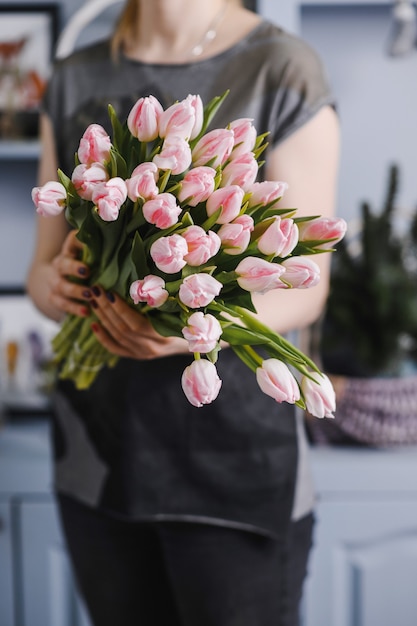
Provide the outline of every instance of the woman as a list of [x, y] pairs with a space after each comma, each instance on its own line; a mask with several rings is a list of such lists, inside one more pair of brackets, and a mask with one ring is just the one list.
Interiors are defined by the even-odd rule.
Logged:
[[[79, 245], [62, 217], [39, 220], [37, 244], [27, 286], [36, 305], [48, 316], [59, 321], [67, 311], [84, 317], [92, 306], [100, 322], [93, 327], [98, 338], [108, 350], [122, 357], [115, 369], [103, 371], [88, 391], [76, 391], [71, 382], [59, 381], [55, 395], [55, 483], [64, 528], [77, 579], [95, 625], [256, 626], [295, 626], [311, 538], [312, 496], [305, 470], [303, 436], [291, 405], [279, 405], [259, 391], [254, 375], [228, 349], [223, 350], [217, 366], [224, 385], [215, 403], [195, 410], [183, 396], [178, 379], [190, 357], [184, 340], [158, 337], [148, 322], [113, 293], [105, 294], [98, 284], [91, 289], [68, 278], [88, 276], [88, 268], [77, 260]], [[165, 107], [191, 93], [200, 94], [204, 102], [231, 89], [214, 122], [217, 128], [239, 117], [252, 117], [258, 133], [271, 131], [263, 178], [289, 182], [284, 205], [298, 207], [298, 215], [329, 215], [333, 212], [338, 158], [338, 124], [321, 64], [309, 46], [230, 0], [128, 0], [111, 43], [102, 41], [58, 63], [49, 86], [42, 123], [43, 148], [39, 183], [55, 178], [57, 166], [72, 172], [74, 152], [88, 123], [96, 122], [108, 127], [107, 104], [111, 101], [122, 120], [139, 97], [154, 94]], [[318, 317], [326, 297], [329, 259], [319, 254], [322, 280], [315, 289], [271, 292], [255, 300], [260, 317], [281, 334], [306, 326]]]

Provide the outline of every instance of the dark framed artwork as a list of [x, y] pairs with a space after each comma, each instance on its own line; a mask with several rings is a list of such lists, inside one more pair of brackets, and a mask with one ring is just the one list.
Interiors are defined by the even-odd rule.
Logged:
[[0, 139], [16, 140], [36, 138], [38, 129], [39, 108], [51, 67], [54, 46], [57, 34], [58, 18], [58, 4], [0, 4]]

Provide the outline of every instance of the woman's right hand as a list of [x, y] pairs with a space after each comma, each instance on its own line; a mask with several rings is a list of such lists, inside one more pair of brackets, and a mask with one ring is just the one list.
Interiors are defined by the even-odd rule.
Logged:
[[[49, 302], [52, 307], [61, 311], [63, 315], [69, 313], [84, 317], [90, 315], [90, 310], [87, 304], [92, 297], [92, 293], [88, 286], [82, 283], [82, 279], [86, 279], [89, 274], [89, 267], [79, 260], [83, 245], [76, 237], [76, 231], [71, 231], [67, 236], [63, 243], [61, 250], [52, 260], [48, 269], [46, 280], [48, 284], [48, 296]], [[76, 282], [72, 279], [78, 278]]]

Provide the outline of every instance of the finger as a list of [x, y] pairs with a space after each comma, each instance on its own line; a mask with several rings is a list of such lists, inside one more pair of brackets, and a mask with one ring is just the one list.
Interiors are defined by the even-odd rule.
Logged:
[[58, 273], [62, 276], [76, 276], [80, 278], [87, 278], [89, 274], [89, 267], [85, 264], [69, 256], [63, 255], [65, 254], [61, 254], [53, 259], [52, 264]]
[[91, 324], [91, 328], [97, 338], [100, 342], [109, 352], [118, 356], [129, 358], [132, 356], [131, 352], [117, 341], [99, 324], [99, 323], [95, 322]]

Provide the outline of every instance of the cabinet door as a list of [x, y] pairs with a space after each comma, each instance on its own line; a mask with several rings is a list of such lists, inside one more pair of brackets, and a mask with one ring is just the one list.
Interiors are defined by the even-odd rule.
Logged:
[[54, 502], [23, 502], [20, 507], [21, 531], [21, 580], [22, 584], [21, 595], [23, 622], [24, 626], [88, 626], [88, 621], [77, 596], [69, 562], [63, 542]]
[[3, 626], [14, 626], [15, 622], [13, 595], [13, 570], [12, 547], [12, 519], [10, 506], [9, 502], [0, 502], [0, 624]]
[[304, 600], [304, 626], [413, 626], [417, 624], [417, 501], [404, 502], [399, 499], [385, 502], [375, 501], [370, 497], [368, 501], [336, 502], [321, 502], [318, 507], [315, 534], [315, 547], [312, 553]]

